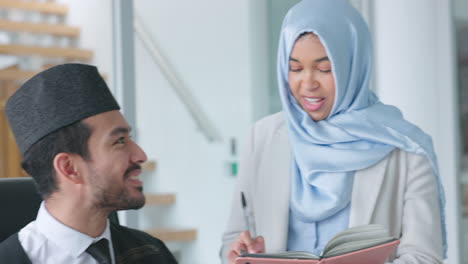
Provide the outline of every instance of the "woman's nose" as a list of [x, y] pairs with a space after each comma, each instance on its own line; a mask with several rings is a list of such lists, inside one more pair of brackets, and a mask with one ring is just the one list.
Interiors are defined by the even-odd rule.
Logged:
[[320, 86], [319, 83], [312, 73], [305, 73], [302, 82], [302, 88], [309, 90], [314, 90], [318, 88]]

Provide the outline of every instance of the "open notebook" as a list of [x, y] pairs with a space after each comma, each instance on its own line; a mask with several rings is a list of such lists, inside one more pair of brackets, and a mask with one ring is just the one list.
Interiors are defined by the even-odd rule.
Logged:
[[293, 251], [274, 253], [245, 254], [236, 259], [236, 264], [288, 264], [296, 263], [313, 264], [318, 263], [323, 264], [327, 263], [332, 264], [383, 264], [385, 261], [398, 245], [399, 241], [389, 235], [387, 229], [380, 225], [373, 224], [349, 228], [335, 235], [326, 245], [321, 255], [318, 256], [308, 252], [297, 252]]

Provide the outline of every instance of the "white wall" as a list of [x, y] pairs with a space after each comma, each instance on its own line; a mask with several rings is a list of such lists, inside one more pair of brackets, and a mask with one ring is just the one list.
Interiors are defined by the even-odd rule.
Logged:
[[112, 90], [112, 65], [113, 61], [112, 44], [112, 27], [111, 0], [101, 0], [97, 1], [91, 0], [82, 0], [78, 1], [70, 0], [55, 0], [59, 3], [65, 4], [69, 9], [69, 13], [67, 16], [65, 21], [67, 25], [76, 26], [80, 27], [81, 35], [78, 39], [77, 43], [77, 47], [93, 50], [94, 54], [93, 60], [89, 63], [97, 65], [100, 71], [101, 72], [108, 76], [107, 81]]
[[460, 157], [458, 148], [459, 142], [458, 134], [457, 89], [455, 78], [454, 42], [451, 3], [450, 1], [404, 0], [376, 0], [375, 5], [375, 26], [377, 65], [376, 80], [378, 95], [384, 103], [392, 104], [400, 108], [407, 119], [416, 124], [432, 136], [439, 162], [440, 172], [445, 188], [447, 203], [446, 211], [449, 249], [449, 257], [446, 263], [461, 263], [460, 256], [460, 244], [459, 223], [460, 215], [459, 204], [458, 161]]
[[170, 208], [149, 210], [142, 220], [145, 227], [157, 221], [166, 226], [195, 227], [198, 232], [197, 240], [184, 246], [181, 263], [192, 264], [219, 263], [218, 252], [223, 230], [226, 223], [235, 178], [228, 175], [225, 168], [229, 152], [228, 140], [232, 136], [239, 138], [245, 136], [252, 121], [253, 108], [252, 101], [252, 85], [250, 61], [249, 1], [189, 0], [164, 1], [160, 0], [138, 0], [134, 7], [151, 33], [167, 59], [219, 130], [224, 140], [220, 143], [209, 143], [195, 126], [188, 113], [144, 48], [140, 40], [136, 41], [137, 116], [138, 139], [150, 158], [156, 160], [158, 164], [157, 174], [150, 176], [145, 187], [147, 192], [177, 192], [177, 204]]

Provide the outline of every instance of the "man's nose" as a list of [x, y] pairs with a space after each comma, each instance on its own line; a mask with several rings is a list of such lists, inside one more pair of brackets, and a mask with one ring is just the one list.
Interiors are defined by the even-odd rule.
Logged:
[[131, 159], [133, 163], [137, 163], [140, 164], [146, 161], [147, 159], [146, 153], [142, 150], [142, 149], [137, 143], [133, 142], [134, 146], [133, 147]]

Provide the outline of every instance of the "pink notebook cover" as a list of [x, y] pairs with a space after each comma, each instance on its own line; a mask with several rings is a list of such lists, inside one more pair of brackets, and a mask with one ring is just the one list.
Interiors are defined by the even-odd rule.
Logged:
[[237, 258], [235, 264], [358, 264], [384, 264], [386, 260], [399, 244], [399, 240], [395, 240], [384, 244], [369, 248], [353, 252], [338, 256], [316, 260], [294, 259], [285, 259], [263, 258], [245, 257], [241, 257]]

